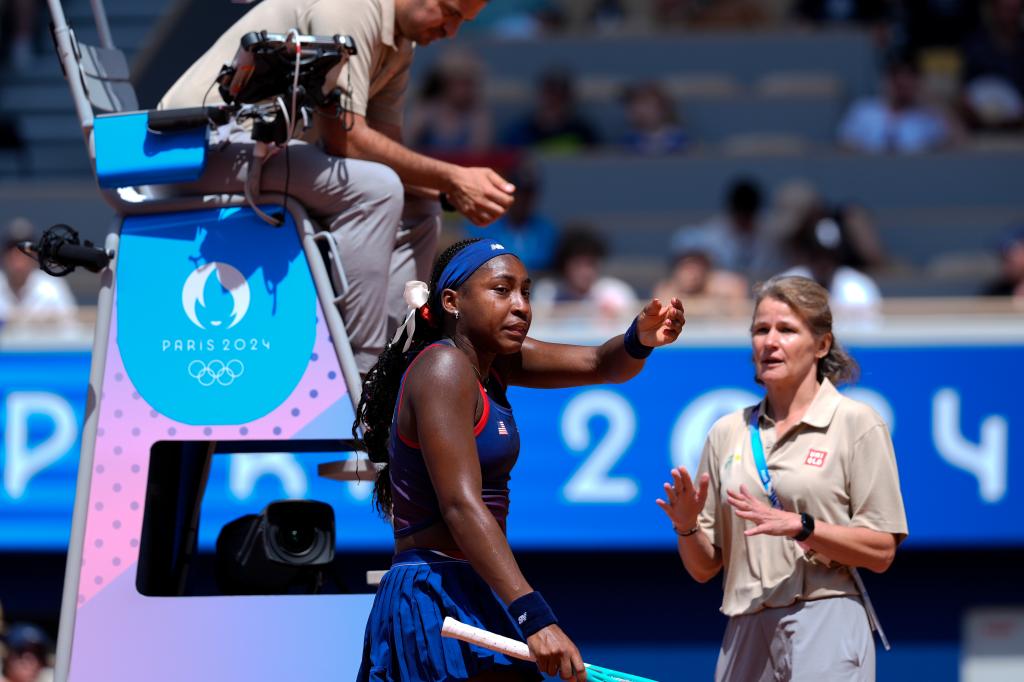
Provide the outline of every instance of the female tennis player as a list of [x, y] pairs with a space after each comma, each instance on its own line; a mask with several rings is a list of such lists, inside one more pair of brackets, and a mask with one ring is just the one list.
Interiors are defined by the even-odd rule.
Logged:
[[[518, 430], [505, 394], [507, 385], [552, 388], [625, 381], [638, 374], [652, 349], [675, 341], [686, 320], [677, 298], [666, 304], [652, 299], [624, 334], [595, 347], [544, 343], [527, 337], [531, 321], [530, 280], [521, 260], [493, 239], [460, 241], [441, 254], [434, 267], [429, 288], [407, 285], [407, 299], [415, 309], [367, 375], [356, 416], [370, 460], [388, 464], [378, 475], [374, 497], [380, 511], [393, 520], [396, 551], [392, 565], [380, 584], [366, 630], [360, 681], [540, 680], [539, 671], [566, 679], [587, 679], [579, 651], [563, 631], [550, 607], [523, 577], [506, 540], [505, 524], [509, 509], [509, 478], [519, 453]], [[440, 635], [445, 615], [504, 636], [524, 638], [537, 663], [527, 663]]]

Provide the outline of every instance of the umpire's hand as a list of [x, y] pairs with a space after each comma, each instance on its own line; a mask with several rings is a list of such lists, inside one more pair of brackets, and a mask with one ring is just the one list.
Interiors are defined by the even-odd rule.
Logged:
[[478, 226], [487, 226], [502, 216], [513, 203], [515, 186], [490, 169], [481, 167], [457, 167], [451, 179], [451, 189], [448, 193], [448, 200], [455, 208], [474, 224]]

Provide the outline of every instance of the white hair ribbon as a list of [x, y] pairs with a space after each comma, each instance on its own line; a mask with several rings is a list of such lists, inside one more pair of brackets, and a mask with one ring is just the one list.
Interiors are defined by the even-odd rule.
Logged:
[[403, 297], [409, 309], [408, 313], [403, 324], [399, 326], [394, 337], [391, 342], [393, 346], [398, 343], [404, 331], [406, 337], [402, 349], [403, 354], [408, 351], [415, 333], [416, 317], [416, 311], [429, 301], [429, 292], [428, 285], [421, 281], [414, 280], [406, 282]]

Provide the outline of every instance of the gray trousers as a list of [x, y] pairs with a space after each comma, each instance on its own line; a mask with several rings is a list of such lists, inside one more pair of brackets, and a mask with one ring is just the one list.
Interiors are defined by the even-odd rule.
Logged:
[[[392, 169], [380, 163], [331, 156], [315, 145], [298, 140], [289, 143], [287, 164], [282, 150], [264, 164], [259, 190], [268, 193], [286, 193], [303, 205], [310, 217], [331, 232], [338, 246], [349, 288], [339, 305], [359, 371], [365, 375], [383, 349], [388, 336], [404, 318], [406, 310], [403, 298], [404, 283], [412, 279], [428, 280], [441, 225], [439, 202], [405, 195], [403, 183]], [[206, 170], [198, 181], [174, 186], [173, 193], [181, 195], [218, 195], [243, 193], [253, 146], [247, 131], [229, 124], [218, 130], [208, 154]]]
[[859, 599], [851, 597], [836, 597], [799, 603], [783, 608], [769, 608], [754, 614], [730, 617], [715, 671], [716, 682], [748, 682], [817, 681], [872, 682], [875, 678], [875, 654], [873, 640], [865, 610]]

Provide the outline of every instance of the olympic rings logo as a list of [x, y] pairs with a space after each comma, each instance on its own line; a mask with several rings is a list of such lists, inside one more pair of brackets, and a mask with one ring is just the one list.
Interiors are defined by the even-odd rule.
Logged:
[[211, 386], [216, 383], [222, 386], [229, 386], [244, 373], [244, 365], [240, 360], [234, 359], [226, 363], [220, 360], [213, 360], [208, 363], [198, 360], [194, 360], [188, 364], [188, 375], [197, 380], [199, 384], [205, 387]]

